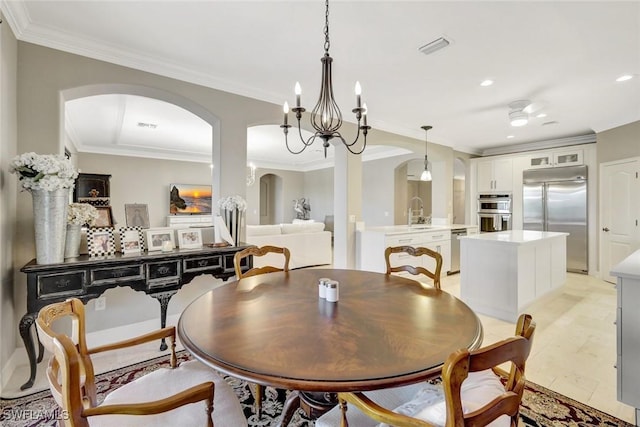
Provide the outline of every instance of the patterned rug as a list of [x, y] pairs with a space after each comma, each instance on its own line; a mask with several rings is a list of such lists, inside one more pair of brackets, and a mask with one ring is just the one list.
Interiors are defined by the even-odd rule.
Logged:
[[[594, 426], [610, 426], [633, 427], [633, 425], [528, 381], [521, 408], [521, 426], [532, 427], [548, 427], [571, 426], [579, 427]], [[0, 424], [4, 427], [20, 427], [55, 426], [61, 414], [49, 391], [43, 391], [14, 399], [0, 399]], [[277, 421], [286, 400], [287, 391], [270, 387], [266, 388], [263, 406], [263, 417], [258, 420], [253, 413], [254, 398], [249, 385], [244, 381], [232, 377], [224, 376], [239, 397], [250, 427], [272, 426]], [[164, 356], [98, 375], [96, 383], [99, 401], [107, 393], [157, 368], [169, 366], [168, 358]], [[295, 427], [314, 427], [314, 422], [307, 419], [302, 411], [298, 411], [288, 426]], [[179, 353], [179, 361], [189, 360], [190, 356], [184, 351]]]

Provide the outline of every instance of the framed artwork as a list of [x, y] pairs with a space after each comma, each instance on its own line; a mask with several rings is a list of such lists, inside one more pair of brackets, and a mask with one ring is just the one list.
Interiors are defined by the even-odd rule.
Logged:
[[182, 249], [191, 249], [200, 248], [203, 246], [201, 230], [196, 228], [189, 228], [187, 229], [181, 229], [177, 230], [177, 234], [178, 246]]
[[145, 249], [144, 240], [144, 236], [141, 227], [122, 227], [119, 229], [120, 239], [120, 244], [122, 253], [125, 254], [137, 253], [138, 254], [142, 253]]
[[126, 227], [139, 227], [142, 229], [147, 229], [150, 227], [149, 223], [149, 219], [148, 204], [125, 204], [125, 211]]
[[212, 185], [176, 184], [170, 184], [169, 200], [170, 204], [169, 209], [170, 214], [212, 214]]
[[87, 233], [87, 247], [90, 256], [94, 256], [115, 255], [115, 244], [114, 229], [110, 227], [96, 227], [88, 229]]
[[174, 233], [174, 229], [170, 228], [154, 228], [146, 230], [147, 244], [148, 251], [167, 250], [172, 250], [175, 246]]
[[93, 227], [113, 227], [114, 224], [112, 210], [110, 206], [95, 206], [98, 212], [98, 218], [94, 221]]
[[75, 183], [73, 197], [74, 202], [82, 202], [91, 204], [95, 206], [110, 206], [110, 181], [111, 175], [80, 173], [77, 178]]

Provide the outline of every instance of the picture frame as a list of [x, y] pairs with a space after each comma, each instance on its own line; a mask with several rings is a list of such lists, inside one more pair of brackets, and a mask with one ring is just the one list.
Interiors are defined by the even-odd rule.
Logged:
[[143, 232], [140, 227], [122, 227], [119, 229], [120, 241], [120, 246], [122, 254], [139, 254], [145, 251], [145, 241]]
[[201, 230], [197, 228], [187, 228], [185, 229], [180, 229], [176, 230], [177, 236], [178, 245], [180, 249], [194, 249], [203, 247], [202, 235]]
[[164, 227], [166, 228], [152, 228], [146, 230], [146, 245], [148, 251], [169, 250], [169, 249], [164, 247], [165, 243], [163, 242], [170, 242], [170, 248], [172, 251], [175, 247], [174, 228]]
[[113, 255], [115, 254], [115, 244], [114, 229], [111, 227], [95, 227], [89, 229], [87, 232], [87, 247], [90, 257]]
[[98, 212], [98, 218], [94, 222], [93, 227], [100, 228], [104, 228], [113, 227], [114, 225], [113, 215], [111, 206], [95, 206]]
[[73, 196], [73, 201], [87, 203], [97, 206], [110, 206], [110, 181], [111, 175], [103, 174], [83, 173], [79, 173], [74, 185]]
[[211, 184], [183, 184], [173, 183], [169, 185], [169, 214], [173, 215], [180, 214], [192, 215], [197, 214], [212, 214], [212, 196], [213, 192]]
[[125, 204], [125, 218], [127, 227], [139, 227], [142, 229], [146, 229], [150, 228], [149, 219], [149, 213], [147, 204]]

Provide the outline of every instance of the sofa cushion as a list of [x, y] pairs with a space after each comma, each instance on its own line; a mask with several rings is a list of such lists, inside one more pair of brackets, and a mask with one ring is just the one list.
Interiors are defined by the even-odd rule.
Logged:
[[274, 225], [247, 225], [247, 236], [260, 236], [273, 235], [277, 235], [281, 234], [281, 226], [278, 224]]
[[285, 224], [281, 224], [282, 235], [283, 234], [307, 233], [320, 232], [324, 230], [324, 223], [316, 222], [311, 223], [305, 223]]

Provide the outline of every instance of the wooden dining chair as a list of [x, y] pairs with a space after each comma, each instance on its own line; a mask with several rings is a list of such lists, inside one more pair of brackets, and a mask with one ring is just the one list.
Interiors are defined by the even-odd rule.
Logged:
[[[424, 247], [399, 246], [397, 247], [387, 247], [385, 251], [386, 268], [387, 266], [386, 274], [390, 274], [396, 272], [407, 272], [414, 275], [418, 275], [423, 274], [433, 280], [433, 286], [437, 289], [441, 289], [440, 278], [443, 261], [443, 259], [440, 253]], [[435, 262], [435, 267], [432, 271], [424, 267], [411, 265], [407, 264], [398, 266], [391, 266], [391, 258], [392, 254], [407, 254], [403, 256], [410, 256], [415, 257], [416, 260], [423, 256], [429, 257], [431, 259]]]
[[[408, 427], [443, 426], [448, 427], [485, 426], [493, 422], [495, 427], [517, 426], [520, 406], [525, 384], [525, 365], [531, 349], [536, 324], [529, 314], [522, 314], [516, 323], [516, 336], [498, 342], [474, 351], [463, 349], [454, 352], [447, 359], [442, 370], [442, 384], [425, 383], [369, 392], [337, 393], [340, 405], [317, 420], [316, 427], [342, 426], [361, 427], [385, 426]], [[508, 372], [498, 366], [508, 362], [512, 365]]]
[[[249, 277], [272, 272], [289, 271], [290, 252], [288, 248], [284, 247], [270, 246], [269, 245], [260, 247], [256, 246], [251, 246], [241, 251], [237, 252], [234, 256], [234, 263], [235, 273], [238, 279]], [[283, 267], [281, 268], [269, 265], [253, 268], [243, 273], [241, 269], [241, 260], [249, 256], [259, 257], [271, 255], [269, 254], [282, 254], [284, 258]], [[255, 411], [259, 420], [262, 416], [262, 402], [265, 389], [263, 385], [256, 384]]]
[[[234, 266], [236, 275], [238, 279], [272, 272], [285, 271], [289, 271], [290, 252], [288, 248], [284, 247], [270, 246], [269, 245], [260, 247], [256, 246], [251, 246], [241, 251], [237, 252], [234, 256]], [[284, 258], [283, 268], [276, 267], [269, 265], [253, 268], [243, 273], [241, 269], [241, 260], [249, 256], [260, 257], [269, 255], [270, 254], [282, 254]]]
[[[69, 299], [63, 302], [51, 304], [41, 309], [36, 320], [40, 341], [52, 355], [46, 373], [52, 395], [66, 415], [61, 423], [66, 426], [90, 426], [152, 425], [157, 426], [200, 425], [216, 426], [233, 425], [246, 426], [247, 422], [237, 396], [226, 382], [209, 368], [196, 361], [183, 362], [178, 368], [175, 350], [175, 327], [169, 327], [138, 337], [89, 349], [86, 342], [84, 306], [79, 299]], [[121, 386], [109, 394], [98, 404], [94, 371], [91, 355], [107, 351], [124, 348], [157, 340], [168, 337], [171, 343], [170, 362], [171, 369], [161, 368]], [[69, 324], [64, 319], [71, 319], [71, 335], [54, 331]]]

